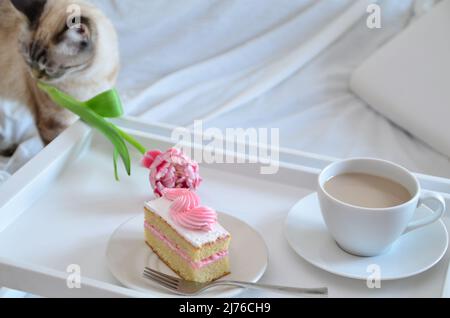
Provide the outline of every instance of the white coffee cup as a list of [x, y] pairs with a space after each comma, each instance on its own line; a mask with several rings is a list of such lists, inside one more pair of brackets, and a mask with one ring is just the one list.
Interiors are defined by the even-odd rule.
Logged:
[[[323, 218], [330, 233], [340, 247], [349, 253], [360, 256], [375, 256], [386, 252], [399, 237], [407, 233], [437, 221], [441, 218], [445, 210], [445, 202], [442, 196], [436, 193], [422, 191], [416, 177], [406, 169], [396, 164], [384, 160], [367, 158], [356, 158], [335, 162], [324, 169], [320, 174], [318, 180], [318, 195]], [[369, 208], [352, 205], [339, 200], [328, 194], [324, 188], [325, 183], [332, 178], [345, 173], [363, 173], [386, 178], [403, 185], [411, 194], [411, 199], [401, 205], [385, 208]], [[420, 206], [432, 201], [437, 208], [433, 209], [426, 205], [433, 213], [419, 220], [412, 221], [416, 210]]]

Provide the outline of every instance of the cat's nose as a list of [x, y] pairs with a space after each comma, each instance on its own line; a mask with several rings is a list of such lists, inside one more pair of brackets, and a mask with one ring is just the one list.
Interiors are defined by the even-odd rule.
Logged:
[[42, 79], [45, 74], [45, 70], [42, 69], [38, 66], [40, 65], [32, 65], [31, 70], [33, 77], [35, 77], [37, 79]]

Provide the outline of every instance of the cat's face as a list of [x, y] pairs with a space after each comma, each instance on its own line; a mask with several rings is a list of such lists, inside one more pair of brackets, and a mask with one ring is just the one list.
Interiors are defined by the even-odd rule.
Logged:
[[[88, 68], [93, 59], [95, 51], [95, 39], [96, 35], [93, 23], [81, 10], [81, 15], [79, 20], [74, 20], [69, 18], [70, 11], [67, 6], [67, 2], [55, 0], [10, 0], [16, 9], [25, 15], [27, 22], [27, 26], [23, 31], [19, 40], [22, 55], [30, 70], [34, 77], [45, 82], [51, 83], [61, 81], [70, 76], [76, 76], [78, 72]], [[80, 22], [74, 24], [73, 21]]]

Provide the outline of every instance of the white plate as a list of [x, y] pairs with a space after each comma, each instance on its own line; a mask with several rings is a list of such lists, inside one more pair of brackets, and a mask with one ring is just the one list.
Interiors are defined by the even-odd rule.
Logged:
[[[317, 194], [314, 193], [299, 201], [290, 211], [285, 224], [285, 236], [293, 249], [308, 262], [326, 271], [342, 276], [357, 279], [367, 279], [374, 269], [379, 270], [381, 280], [391, 280], [404, 278], [419, 274], [431, 268], [441, 260], [448, 248], [448, 236], [446, 228], [442, 220], [433, 224], [406, 234], [396, 241], [388, 253], [375, 257], [359, 257], [348, 254], [339, 248], [328, 232], [321, 214]], [[425, 208], [419, 208], [415, 217], [422, 217], [431, 212]]]
[[[160, 297], [177, 296], [169, 291], [142, 277], [143, 269], [147, 266], [170, 275], [177, 276], [174, 272], [163, 263], [150, 249], [145, 243], [144, 234], [144, 217], [143, 213], [121, 225], [112, 235], [109, 241], [106, 254], [108, 266], [113, 275], [123, 284], [130, 288], [148, 293], [154, 297]], [[254, 229], [242, 221], [224, 213], [219, 213], [219, 221], [232, 235], [229, 253], [231, 268], [231, 273], [222, 279], [228, 279], [251, 282], [257, 282], [262, 276], [267, 268], [268, 258], [267, 248], [263, 239]], [[242, 292], [243, 288], [229, 287], [217, 287], [202, 294], [201, 297], [233, 297]]]

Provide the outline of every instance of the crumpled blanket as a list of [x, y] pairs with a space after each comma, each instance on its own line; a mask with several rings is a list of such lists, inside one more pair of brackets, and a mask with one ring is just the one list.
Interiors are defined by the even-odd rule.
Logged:
[[[344, 34], [339, 41], [303, 67], [291, 69], [289, 63], [297, 64], [295, 50], [311, 39], [355, 2], [350, 0], [280, 0], [275, 3], [270, 0], [214, 0], [210, 1], [198, 0], [168, 2], [163, 0], [129, 2], [112, 0], [91, 0], [103, 9], [117, 27], [121, 43], [122, 67], [118, 87], [123, 97], [127, 113], [154, 121], [160, 121], [176, 125], [190, 125], [194, 119], [204, 118], [206, 126], [222, 127], [281, 127], [281, 146], [326, 154], [337, 157], [366, 154], [397, 161], [415, 170], [435, 174], [450, 170], [448, 161], [367, 108], [365, 104], [349, 93], [346, 81], [353, 69], [377, 48], [407, 25], [414, 11], [422, 15], [436, 0], [381, 1], [384, 28], [374, 31], [365, 30], [365, 16]], [[17, 144], [17, 151], [10, 157], [0, 157], [1, 180], [12, 174], [43, 148], [28, 110], [14, 103], [0, 100], [0, 152]], [[357, 135], [347, 128], [357, 126], [360, 131]], [[270, 82], [272, 74], [278, 77], [276, 82]]]
[[[5, 181], [43, 148], [43, 143], [39, 137], [32, 117], [30, 111], [26, 107], [15, 102], [2, 100], [0, 103], [0, 152], [8, 156], [0, 156], [0, 184]], [[9, 154], [11, 150], [16, 150]]]

